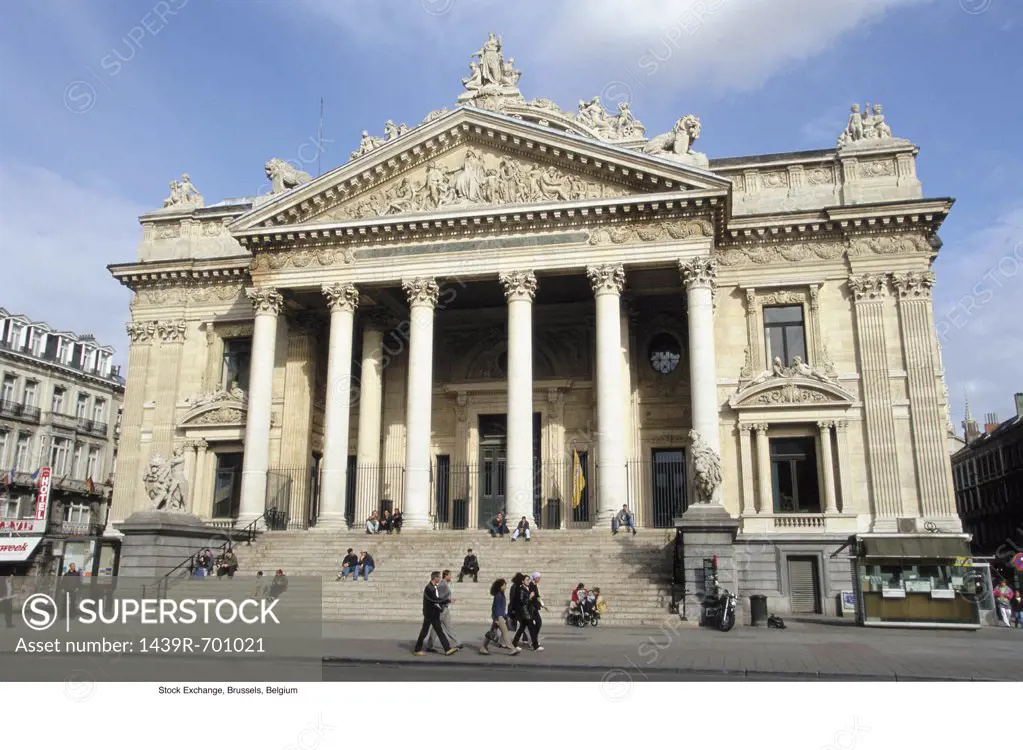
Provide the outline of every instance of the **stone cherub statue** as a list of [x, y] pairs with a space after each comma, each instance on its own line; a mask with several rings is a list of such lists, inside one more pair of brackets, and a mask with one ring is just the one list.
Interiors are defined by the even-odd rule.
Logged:
[[867, 103], [861, 113], [859, 105], [855, 104], [851, 105], [849, 119], [846, 127], [840, 135], [837, 143], [840, 147], [849, 144], [867, 140], [885, 140], [893, 138], [892, 129], [886, 124], [882, 105]]
[[359, 148], [355, 151], [353, 151], [351, 156], [353, 159], [366, 154], [379, 147], [384, 143], [383, 139], [375, 136], [370, 136], [367, 130], [363, 130], [361, 136]]
[[385, 136], [387, 140], [392, 140], [403, 135], [409, 131], [409, 126], [405, 123], [397, 125], [391, 120], [386, 120], [384, 127]]
[[185, 512], [188, 488], [183, 469], [185, 460], [183, 448], [177, 448], [169, 461], [157, 454], [151, 457], [146, 471], [142, 478], [154, 510], [166, 510], [176, 512]]
[[309, 174], [296, 168], [291, 164], [279, 158], [273, 158], [265, 164], [265, 174], [271, 182], [271, 194], [278, 194], [300, 185], [310, 182], [313, 178]]
[[689, 430], [689, 436], [691, 443], [691, 452], [697, 498], [697, 503], [708, 504], [712, 502], [716, 491], [722, 482], [722, 462], [720, 456], [702, 437], [696, 430]]
[[163, 201], [163, 208], [192, 207], [199, 208], [204, 206], [204, 201], [202, 196], [191, 182], [189, 175], [186, 173], [182, 175], [180, 182], [176, 180], [170, 182], [170, 195]]

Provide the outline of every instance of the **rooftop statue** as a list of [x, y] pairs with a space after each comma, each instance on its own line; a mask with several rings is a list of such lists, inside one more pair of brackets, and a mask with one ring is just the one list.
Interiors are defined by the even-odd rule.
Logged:
[[355, 159], [368, 153], [383, 145], [384, 140], [378, 137], [369, 135], [368, 131], [364, 130], [362, 133], [359, 148], [351, 153], [351, 158]]
[[693, 144], [699, 137], [701, 130], [700, 120], [694, 115], [688, 114], [678, 119], [670, 132], [654, 137], [644, 145], [642, 150], [646, 153], [667, 158], [705, 168], [710, 165], [706, 155], [693, 150]]
[[202, 196], [190, 181], [190, 176], [186, 173], [182, 175], [180, 182], [176, 180], [170, 182], [170, 196], [163, 201], [163, 208], [199, 208], [203, 207], [204, 203]]
[[395, 125], [394, 121], [388, 120], [385, 123], [384, 128], [385, 136], [388, 141], [401, 136], [408, 132], [410, 128], [406, 123], [402, 123], [399, 125]]
[[309, 183], [313, 179], [309, 174], [296, 168], [291, 164], [279, 158], [274, 158], [265, 163], [265, 174], [272, 184], [271, 194], [278, 194], [302, 184]]
[[849, 119], [845, 130], [840, 134], [837, 145], [840, 147], [856, 143], [873, 141], [902, 140], [893, 138], [891, 127], [885, 122], [882, 105], [867, 103], [861, 113], [859, 105], [855, 104], [851, 105]]
[[514, 58], [503, 59], [502, 39], [491, 32], [481, 49], [471, 55], [469, 64], [470, 68], [470, 75], [461, 81], [466, 90], [457, 99], [459, 104], [466, 103], [488, 109], [500, 109], [501, 100], [522, 100], [521, 95], [517, 87], [521, 72], [514, 68]]

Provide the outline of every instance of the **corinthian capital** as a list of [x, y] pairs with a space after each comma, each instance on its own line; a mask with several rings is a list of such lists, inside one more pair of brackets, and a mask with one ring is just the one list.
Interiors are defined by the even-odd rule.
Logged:
[[322, 285], [322, 293], [327, 297], [328, 307], [331, 313], [342, 311], [354, 313], [359, 304], [359, 293], [354, 284], [344, 282], [336, 282], [338, 283]]
[[695, 287], [704, 287], [713, 288], [718, 264], [716, 259], [708, 257], [701, 257], [687, 261], [679, 260], [678, 265], [683, 282], [687, 289]]
[[867, 273], [859, 275], [849, 275], [848, 285], [854, 296], [856, 302], [883, 300], [886, 296], [887, 290], [887, 273]]
[[892, 273], [893, 285], [900, 299], [930, 299], [936, 278], [933, 271], [910, 271], [903, 273]]
[[156, 324], [157, 332], [161, 340], [165, 342], [183, 342], [185, 338], [187, 329], [186, 322], [182, 319], [170, 321], [161, 321]]
[[609, 265], [593, 266], [587, 267], [587, 276], [591, 284], [594, 294], [598, 296], [602, 294], [613, 294], [620, 295], [624, 288], [625, 280], [624, 267], [620, 264], [607, 264]]
[[275, 288], [269, 287], [253, 287], [245, 290], [245, 294], [250, 301], [256, 314], [266, 314], [279, 315], [283, 305], [283, 297]]
[[506, 298], [508, 302], [524, 299], [530, 301], [534, 299], [537, 286], [537, 281], [533, 271], [513, 271], [499, 273], [499, 279], [504, 288]]
[[150, 343], [156, 335], [157, 329], [156, 323], [151, 320], [146, 322], [130, 322], [126, 324], [126, 331], [132, 344], [137, 344]]
[[428, 305], [432, 307], [436, 305], [439, 293], [439, 286], [433, 278], [420, 278], [402, 279], [402, 288], [407, 294], [410, 306], [419, 305]]

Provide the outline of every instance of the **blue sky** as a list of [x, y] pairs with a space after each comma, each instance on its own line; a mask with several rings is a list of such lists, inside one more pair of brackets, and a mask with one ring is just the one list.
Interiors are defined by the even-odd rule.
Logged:
[[666, 131], [680, 114], [696, 113], [704, 123], [699, 148], [712, 157], [832, 147], [852, 102], [882, 102], [895, 135], [911, 139], [922, 148], [917, 167], [927, 195], [958, 199], [942, 233], [935, 305], [957, 425], [967, 390], [976, 417], [990, 410], [1009, 417], [1013, 391], [1023, 390], [1023, 191], [1023, 148], [1020, 144], [1023, 7], [1012, 0], [526, 0], [513, 3], [484, 0], [137, 0], [133, 1], [23, 0], [7, 3], [0, 33], [0, 82], [5, 107], [0, 122], [0, 253], [5, 281], [0, 306], [111, 342], [124, 362], [129, 294], [108, 276], [106, 263], [132, 261], [139, 237], [138, 214], [161, 205], [169, 181], [187, 170], [208, 203], [266, 190], [262, 164], [272, 156], [301, 161], [314, 176], [319, 100], [325, 98], [323, 172], [345, 161], [364, 128], [379, 134], [386, 118], [416, 124], [432, 109], [453, 104], [470, 55], [492, 30], [503, 35], [506, 52], [524, 72], [519, 84], [527, 98], [550, 97], [566, 109], [601, 92], [609, 104], [626, 97], [650, 134]]

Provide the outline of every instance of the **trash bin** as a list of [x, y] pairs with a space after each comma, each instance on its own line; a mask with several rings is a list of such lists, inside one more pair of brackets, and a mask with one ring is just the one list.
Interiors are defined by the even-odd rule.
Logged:
[[751, 626], [761, 626], [766, 624], [768, 618], [767, 599], [766, 595], [750, 595]]

